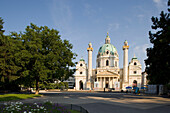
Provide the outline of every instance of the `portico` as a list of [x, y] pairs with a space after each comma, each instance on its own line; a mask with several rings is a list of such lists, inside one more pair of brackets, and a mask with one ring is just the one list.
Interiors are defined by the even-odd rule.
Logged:
[[118, 79], [119, 75], [117, 74], [109, 71], [106, 71], [98, 73], [96, 79], [97, 77], [97, 81], [99, 84], [99, 88], [114, 88], [115, 81], [116, 82], [118, 82], [119, 77]]

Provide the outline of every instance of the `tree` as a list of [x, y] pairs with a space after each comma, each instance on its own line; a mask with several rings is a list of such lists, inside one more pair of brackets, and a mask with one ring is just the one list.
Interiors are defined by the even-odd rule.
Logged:
[[2, 35], [4, 31], [5, 30], [1, 30], [3, 29], [3, 25], [4, 23], [2, 18], [0, 16], [0, 35]]
[[[149, 37], [150, 41], [153, 45], [153, 47], [149, 48], [147, 48], [147, 54], [148, 58], [145, 60], [146, 68], [145, 70], [148, 75], [147, 78], [148, 79], [150, 84], [166, 84], [170, 83], [170, 46], [170, 9], [168, 9], [168, 13], [161, 12], [159, 20], [157, 17], [152, 17], [151, 19], [153, 23], [152, 28], [152, 29], [156, 31], [156, 33], [151, 33], [151, 30], [149, 33]], [[170, 6], [170, 0], [168, 2], [168, 6]]]
[[66, 40], [62, 41], [61, 39], [58, 31], [53, 29], [49, 29], [47, 26], [43, 26], [39, 27], [31, 23], [30, 26], [26, 26], [25, 32], [19, 34], [15, 33], [13, 33], [13, 37], [20, 39], [22, 42], [22, 48], [18, 54], [17, 62], [18, 63], [16, 64], [23, 68], [20, 71], [21, 78], [25, 79], [31, 83], [35, 81], [36, 85], [36, 94], [38, 94], [39, 90], [39, 82], [42, 82], [54, 79], [54, 78], [59, 79], [67, 78], [68, 76], [72, 75], [74, 71], [69, 67], [73, 67], [76, 65], [71, 61], [75, 58], [76, 54], [71, 52], [71, 50], [73, 46]]
[[13, 80], [17, 79], [17, 75], [16, 77], [17, 71], [21, 68], [17, 66], [16, 67], [15, 60], [15, 53], [19, 52], [18, 51], [17, 44], [18, 41], [16, 39], [12, 38], [9, 36], [7, 36], [3, 35], [4, 30], [2, 30], [3, 28], [3, 23], [4, 23], [2, 19], [0, 17], [0, 80], [3, 85], [2, 85], [4, 89], [7, 89], [11, 87], [7, 87], [5, 86], [9, 84], [9, 82], [11, 82]]

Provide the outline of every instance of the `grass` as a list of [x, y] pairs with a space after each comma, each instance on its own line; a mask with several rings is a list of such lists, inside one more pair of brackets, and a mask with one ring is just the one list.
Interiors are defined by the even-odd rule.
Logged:
[[0, 95], [0, 101], [8, 101], [15, 100], [26, 99], [36, 97], [38, 97], [42, 95], [28, 94], [2, 94], [4, 95]]

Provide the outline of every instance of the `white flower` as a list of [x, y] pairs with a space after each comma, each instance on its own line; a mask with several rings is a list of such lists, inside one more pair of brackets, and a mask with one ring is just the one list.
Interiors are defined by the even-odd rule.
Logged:
[[24, 113], [27, 113], [25, 110]]
[[40, 109], [43, 109], [45, 107], [41, 106]]

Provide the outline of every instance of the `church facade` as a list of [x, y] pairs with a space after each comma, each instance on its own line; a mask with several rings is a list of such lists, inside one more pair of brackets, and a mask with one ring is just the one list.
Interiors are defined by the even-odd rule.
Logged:
[[119, 90], [121, 89], [125, 90], [127, 86], [131, 87], [135, 85], [140, 88], [141, 87], [142, 77], [142, 67], [139, 61], [135, 56], [131, 59], [130, 63], [128, 63], [128, 52], [129, 46], [127, 41], [124, 42], [123, 49], [123, 68], [119, 68], [119, 56], [117, 50], [113, 44], [112, 46], [108, 32], [107, 35], [105, 39], [105, 44], [99, 48], [96, 61], [96, 69], [92, 69], [92, 51], [93, 53], [92, 43], [89, 43], [87, 48], [88, 54], [88, 66], [86, 63], [84, 59], [82, 57], [76, 66], [75, 81], [75, 89], [78, 90], [101, 90], [104, 88], [115, 88], [115, 90]]

